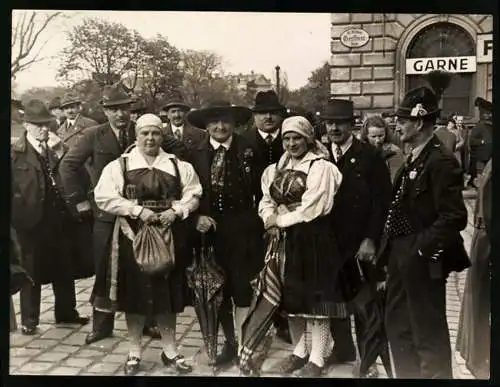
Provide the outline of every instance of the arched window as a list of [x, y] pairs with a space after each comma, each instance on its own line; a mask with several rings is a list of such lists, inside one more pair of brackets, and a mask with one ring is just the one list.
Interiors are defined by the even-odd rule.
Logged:
[[[444, 22], [440, 22], [431, 25], [425, 28], [417, 34], [410, 44], [405, 57], [409, 58], [449, 57], [466, 56], [475, 56], [475, 43], [467, 31], [455, 24]], [[454, 73], [452, 81], [449, 88], [444, 93], [442, 99], [442, 111], [444, 116], [456, 112], [464, 116], [469, 116], [473, 115], [472, 103], [474, 90], [473, 89], [473, 73]], [[407, 75], [406, 84], [407, 91], [416, 87], [420, 86], [425, 83], [421, 75]]]

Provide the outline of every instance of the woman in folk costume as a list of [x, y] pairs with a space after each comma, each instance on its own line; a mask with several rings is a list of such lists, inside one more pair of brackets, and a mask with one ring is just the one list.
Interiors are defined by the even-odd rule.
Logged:
[[[331, 340], [330, 334], [329, 319], [333, 317], [346, 317], [348, 313], [337, 278], [340, 268], [336, 244], [327, 216], [333, 207], [334, 198], [343, 177], [336, 166], [327, 160], [328, 152], [314, 137], [314, 129], [305, 117], [294, 116], [284, 120], [282, 127], [283, 144], [285, 152], [278, 162], [267, 167], [262, 176], [262, 185], [263, 197], [259, 205], [259, 214], [270, 234], [275, 235], [281, 232], [285, 233], [285, 256], [283, 272], [283, 295], [281, 308], [288, 315], [290, 332], [295, 349], [280, 365], [280, 371], [286, 375], [298, 370], [301, 377], [318, 377], [324, 368], [324, 355]], [[312, 338], [312, 347], [309, 355], [305, 339], [307, 323], [311, 324]]]
[[485, 168], [480, 180], [475, 212], [475, 230], [473, 236], [470, 255], [471, 266], [468, 270], [463, 297], [457, 337], [456, 349], [466, 361], [466, 366], [476, 378], [489, 379], [490, 373], [490, 351], [491, 329], [490, 316], [491, 312], [490, 291], [491, 241], [492, 236], [491, 232], [492, 178], [492, 163], [491, 158]]
[[[125, 312], [130, 342], [130, 348], [125, 367], [125, 374], [133, 374], [138, 371], [141, 357], [141, 338], [146, 317], [150, 314], [155, 316], [160, 331], [163, 348], [161, 359], [164, 365], [175, 367], [179, 373], [190, 373], [192, 368], [177, 351], [175, 339], [176, 314], [181, 313], [191, 300], [186, 281], [185, 270], [191, 261], [191, 250], [187, 243], [188, 217], [198, 207], [202, 189], [197, 175], [191, 165], [162, 150], [161, 145], [163, 140], [161, 119], [153, 114], [145, 114], [138, 119], [136, 125], [136, 147], [105, 167], [94, 191], [96, 204], [102, 210], [117, 216], [112, 245], [109, 293], [105, 295], [113, 306], [116, 300], [116, 309]], [[153, 225], [160, 234], [160, 241], [165, 249], [153, 256], [161, 260], [173, 258], [174, 268], [168, 268], [166, 264], [159, 264], [160, 269], [154, 273], [146, 269], [146, 260], [140, 261], [141, 253], [137, 247], [139, 234]]]

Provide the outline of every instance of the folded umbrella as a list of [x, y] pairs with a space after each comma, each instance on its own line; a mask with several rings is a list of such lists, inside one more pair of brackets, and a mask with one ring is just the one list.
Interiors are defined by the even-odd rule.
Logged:
[[284, 261], [284, 236], [278, 237], [271, 237], [268, 246], [266, 254], [264, 267], [259, 274], [252, 282], [254, 293], [248, 314], [242, 326], [242, 347], [240, 355], [240, 369], [245, 370], [249, 367], [249, 363], [255, 351], [263, 341], [273, 322], [273, 318], [279, 307], [281, 300], [283, 287], [283, 283], [281, 277], [281, 268]]
[[199, 260], [194, 252], [194, 261], [192, 265], [186, 269], [187, 279], [188, 286], [193, 290], [194, 296], [194, 306], [197, 317], [209, 360], [213, 365], [217, 354], [217, 344], [219, 321], [219, 310], [223, 300], [224, 273], [222, 268], [215, 263], [213, 246], [206, 246], [205, 242], [203, 238], [199, 256]]

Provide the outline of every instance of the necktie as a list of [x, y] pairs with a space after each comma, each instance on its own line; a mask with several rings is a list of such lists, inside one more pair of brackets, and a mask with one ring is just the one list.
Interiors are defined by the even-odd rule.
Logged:
[[271, 145], [273, 141], [273, 138], [271, 134], [269, 134], [265, 139], [266, 143], [269, 145]]
[[217, 192], [221, 192], [224, 186], [225, 164], [225, 160], [226, 150], [224, 146], [220, 145], [216, 151], [212, 162], [211, 169], [211, 179], [212, 189]]
[[123, 153], [125, 151], [128, 145], [128, 141], [127, 130], [126, 128], [121, 128], [119, 132], [119, 141], [120, 147]]
[[177, 140], [182, 141], [182, 138], [181, 133], [179, 129], [177, 129], [174, 131], [174, 135]]
[[52, 151], [48, 146], [46, 141], [39, 140], [39, 142], [41, 150], [41, 154], [43, 161], [43, 166], [47, 173], [51, 181], [52, 185], [54, 185], [55, 187], [55, 182], [53, 174], [53, 170], [55, 167], [56, 161]]
[[335, 153], [336, 155], [336, 160], [339, 160], [343, 155], [343, 153], [341, 147], [338, 145], [336, 145]]

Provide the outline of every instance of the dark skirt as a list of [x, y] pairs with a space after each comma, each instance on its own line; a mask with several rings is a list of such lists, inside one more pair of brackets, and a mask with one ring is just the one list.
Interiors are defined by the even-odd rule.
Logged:
[[329, 218], [321, 217], [311, 222], [294, 225], [286, 229], [284, 282], [283, 297], [281, 309], [285, 314], [304, 317], [319, 318], [344, 318], [348, 316], [347, 308], [344, 295], [340, 281], [344, 260], [339, 253], [337, 243], [331, 228]]
[[488, 379], [490, 374], [490, 351], [491, 329], [489, 320], [490, 316], [490, 272], [489, 263], [491, 250], [489, 239], [484, 229], [476, 229], [473, 238], [471, 248], [471, 267], [468, 269], [463, 297], [458, 330], [456, 348], [464, 359], [467, 367], [476, 378]]
[[[186, 238], [187, 232], [186, 221], [175, 223], [172, 228], [175, 250], [175, 268], [168, 274], [149, 275], [142, 272], [135, 259], [131, 242], [121, 231], [119, 237], [119, 251], [116, 310], [132, 314], [149, 315], [155, 315], [168, 312], [173, 313], [182, 313], [185, 307], [192, 304], [192, 294], [187, 285], [186, 276], [186, 269], [192, 262], [193, 255]], [[101, 253], [107, 252], [105, 256], [96, 262], [96, 279], [91, 300], [97, 309], [111, 309], [111, 304], [109, 299], [110, 277], [111, 236], [105, 249], [99, 246]], [[111, 223], [111, 234], [113, 225]]]

